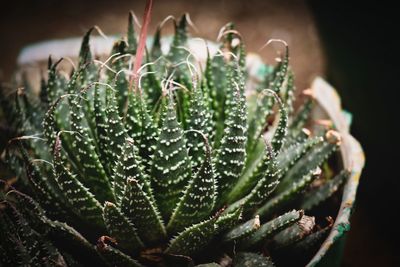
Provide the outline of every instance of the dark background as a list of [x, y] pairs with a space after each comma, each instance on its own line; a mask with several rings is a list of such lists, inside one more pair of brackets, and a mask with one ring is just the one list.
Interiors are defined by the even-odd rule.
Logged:
[[[367, 162], [361, 180], [357, 197], [356, 210], [352, 218], [351, 230], [348, 236], [343, 266], [400, 266], [400, 259], [397, 245], [400, 229], [398, 222], [400, 187], [399, 176], [397, 172], [399, 139], [398, 98], [400, 72], [398, 54], [399, 15], [396, 8], [380, 1], [371, 3], [365, 1], [358, 3], [347, 1], [257, 1], [253, 0], [239, 1], [210, 1], [156, 0], [152, 18], [151, 29], [166, 16], [170, 14], [177, 16], [186, 11], [190, 12], [192, 19], [199, 30], [198, 35], [212, 39], [216, 38], [219, 28], [229, 21], [235, 21], [250, 51], [256, 52], [268, 38], [283, 38], [289, 42], [293, 67], [297, 78], [296, 86], [300, 89], [305, 89], [315, 75], [322, 75], [337, 88], [342, 98], [344, 107], [354, 114], [352, 132], [365, 148]], [[127, 13], [132, 8], [140, 18], [144, 5], [144, 1], [27, 1], [1, 1], [0, 28], [0, 81], [7, 81], [16, 66], [16, 57], [23, 46], [34, 42], [82, 35], [91, 25], [98, 24], [106, 34], [125, 32]], [[264, 50], [260, 53], [266, 61], [272, 61], [274, 54], [272, 50]], [[166, 27], [166, 32], [171, 32], [172, 27]]]
[[346, 4], [334, 1], [310, 1], [311, 9], [317, 24], [327, 60], [326, 78], [337, 87], [342, 98], [344, 106], [354, 114], [354, 120], [351, 131], [364, 147], [367, 161], [361, 181], [357, 198], [357, 207], [347, 245], [344, 266], [400, 266], [398, 247], [399, 230], [397, 221], [399, 208], [400, 184], [398, 170], [398, 157], [395, 152], [399, 149], [398, 115], [399, 77], [400, 71], [398, 58], [398, 27], [399, 15], [394, 7], [382, 2], [369, 3], [365, 1], [360, 4], [346, 2]]

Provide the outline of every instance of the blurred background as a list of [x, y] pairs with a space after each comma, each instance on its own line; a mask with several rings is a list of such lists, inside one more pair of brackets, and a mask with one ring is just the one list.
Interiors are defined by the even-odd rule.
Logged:
[[[217, 1], [205, 0], [190, 1], [179, 0], [155, 0], [150, 33], [154, 30], [158, 22], [169, 15], [179, 16], [188, 11], [198, 31], [192, 34], [215, 40], [221, 27], [229, 21], [233, 21], [242, 35], [249, 51], [256, 52], [269, 38], [280, 38], [288, 41], [291, 51], [291, 61], [296, 77], [296, 85], [299, 90], [306, 89], [315, 76], [323, 76], [338, 90], [342, 98], [344, 108], [353, 114], [352, 134], [361, 142], [365, 150], [367, 161], [361, 180], [350, 232], [347, 237], [343, 266], [400, 266], [400, 258], [397, 245], [400, 229], [397, 217], [399, 210], [400, 178], [397, 172], [399, 133], [396, 129], [399, 123], [396, 102], [399, 90], [398, 79], [400, 72], [396, 55], [399, 47], [397, 42], [398, 26], [397, 10], [386, 3], [355, 3], [336, 1], [322, 1], [234, 0]], [[0, 81], [8, 81], [16, 67], [16, 60], [20, 50], [26, 45], [45, 40], [81, 36], [93, 25], [97, 25], [108, 35], [126, 31], [128, 10], [134, 10], [140, 19], [146, 1], [100, 1], [15, 0], [2, 2], [0, 21]], [[264, 49], [260, 53], [264, 60], [272, 63], [277, 52], [272, 49]], [[164, 28], [164, 33], [172, 32], [172, 24]]]

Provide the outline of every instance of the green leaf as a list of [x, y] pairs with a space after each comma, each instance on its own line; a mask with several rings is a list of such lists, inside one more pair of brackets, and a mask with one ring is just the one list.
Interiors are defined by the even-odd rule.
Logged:
[[28, 220], [31, 228], [39, 232], [43, 232], [46, 230], [45, 223], [47, 219], [45, 212], [35, 200], [29, 196], [16, 190], [12, 190], [7, 192], [6, 196], [8, 201], [10, 201], [10, 197], [14, 201], [19, 213], [26, 219]]
[[309, 119], [311, 114], [311, 112], [315, 104], [315, 102], [313, 98], [309, 97], [302, 105], [296, 113], [291, 123], [290, 122], [289, 130], [290, 136], [293, 138], [297, 136], [302, 130], [305, 126]]
[[98, 197], [100, 201], [113, 200], [113, 197], [110, 182], [101, 163], [98, 155], [96, 151], [93, 139], [89, 136], [88, 128], [83, 125], [82, 126], [83, 112], [79, 97], [76, 97], [71, 100], [70, 108], [71, 108], [70, 114], [71, 118], [71, 130], [73, 131], [72, 138], [72, 148], [75, 152], [74, 154], [79, 162], [82, 164], [82, 171], [86, 178], [79, 180], [94, 193]]
[[123, 196], [128, 177], [138, 180], [143, 186], [143, 189], [153, 202], [154, 199], [152, 189], [150, 185], [150, 180], [144, 170], [141, 160], [138, 155], [138, 150], [134, 143], [132, 139], [127, 139], [124, 148], [116, 165], [114, 171], [113, 179], [114, 189], [114, 193], [118, 203], [120, 203]]
[[227, 127], [227, 120], [231, 115], [234, 110], [235, 104], [238, 100], [236, 95], [243, 95], [242, 81], [243, 77], [241, 75], [239, 63], [234, 59], [227, 62], [226, 65], [226, 83], [227, 83], [224, 94], [225, 94], [225, 101], [223, 110], [224, 114], [224, 127]]
[[186, 141], [183, 135], [184, 133], [180, 124], [178, 123], [175, 109], [171, 98], [168, 104], [164, 111], [162, 125], [160, 135], [156, 147], [156, 152], [153, 157], [152, 176], [152, 186], [155, 192], [155, 196], [158, 206], [163, 217], [166, 221], [170, 217], [181, 196], [183, 191], [189, 180], [191, 174], [190, 167], [190, 163], [186, 146]]
[[146, 244], [151, 244], [166, 238], [166, 233], [165, 228], [156, 206], [151, 200], [149, 196], [144, 192], [141, 185], [135, 179], [128, 178], [128, 182], [126, 187], [124, 196], [121, 202], [121, 211], [133, 224], [136, 228], [139, 236]]
[[106, 202], [104, 206], [103, 213], [104, 220], [108, 231], [112, 237], [116, 239], [118, 245], [125, 249], [131, 253], [137, 253], [137, 251], [145, 246], [138, 236], [137, 230], [134, 226], [121, 212], [114, 204], [110, 202]]
[[56, 137], [56, 133], [57, 125], [55, 115], [55, 111], [59, 102], [63, 99], [62, 98], [58, 98], [55, 102], [55, 103], [51, 105], [45, 115], [43, 122], [43, 133], [46, 138], [46, 141], [49, 147], [52, 148], [54, 147]]
[[142, 108], [141, 105], [142, 101], [141, 96], [137, 93], [133, 92], [129, 92], [128, 95], [128, 104], [125, 122], [125, 127], [129, 136], [133, 138], [136, 142], [140, 141], [141, 137], [142, 129], [142, 116], [141, 112]]
[[259, 137], [259, 139], [254, 149], [251, 154], [249, 154], [246, 160], [245, 167], [238, 181], [233, 188], [229, 194], [227, 198], [228, 199], [228, 203], [232, 203], [237, 200], [249, 193], [256, 184], [258, 180], [255, 174], [260, 173], [265, 170], [261, 169], [261, 165], [266, 164], [262, 162], [267, 162], [269, 161], [265, 152], [266, 148], [265, 141], [263, 137]]
[[173, 254], [184, 255], [189, 256], [194, 255], [204, 249], [208, 243], [212, 240], [217, 232], [216, 222], [216, 218], [212, 218], [205, 221], [199, 223], [187, 228], [177, 236], [173, 238], [165, 252], [165, 253], [169, 254]]
[[127, 43], [123, 40], [118, 40], [114, 45], [112, 53], [119, 53], [119, 56], [112, 61], [111, 65], [113, 69], [120, 70], [117, 74], [111, 73], [108, 76], [109, 84], [111, 84], [115, 90], [115, 97], [116, 99], [115, 106], [112, 106], [117, 108], [119, 116], [123, 116], [126, 107], [129, 90], [129, 84], [128, 80], [126, 76], [126, 71], [123, 71], [128, 69], [129, 65], [127, 57], [120, 57], [127, 55]]
[[246, 49], [245, 45], [242, 40], [241, 43], [239, 45], [239, 49], [238, 56], [239, 54], [239, 59], [238, 61], [241, 73], [242, 76], [247, 78], [248, 72], [247, 74], [246, 61]]
[[[39, 234], [31, 228], [28, 222], [22, 215], [14, 206], [9, 204], [8, 206], [10, 217], [14, 222], [15, 227], [17, 236], [23, 247], [20, 247], [20, 251], [22, 248], [21, 254], [25, 254], [24, 260], [29, 262], [28, 266], [39, 266], [43, 265], [41, 256], [43, 256], [42, 241]], [[28, 257], [30, 259], [26, 259]]]
[[[188, 23], [187, 18], [187, 14], [183, 14], [180, 20], [177, 23], [174, 19], [175, 33], [168, 54], [166, 57], [170, 62], [169, 62], [168, 76], [173, 74], [174, 80], [177, 82], [190, 89], [191, 85], [190, 80], [190, 74], [188, 68], [185, 64], [178, 64], [186, 61], [189, 54], [189, 51], [186, 50], [188, 37], [187, 26]], [[176, 93], [176, 98], [179, 105], [176, 106], [177, 113], [178, 119], [182, 124], [183, 128], [186, 128], [186, 123], [189, 111], [188, 99], [188, 95], [182, 90], [178, 90]]]
[[34, 95], [32, 91], [24, 88], [19, 88], [15, 94], [15, 101], [16, 107], [19, 117], [21, 124], [22, 132], [26, 134], [34, 133], [34, 134], [41, 130], [41, 123], [44, 116], [44, 112], [41, 107], [36, 95]]
[[[16, 224], [15, 226], [16, 221], [13, 214], [6, 214], [13, 211], [9, 203], [5, 203], [7, 204], [2, 206], [2, 211], [0, 214], [0, 231], [1, 235], [0, 242], [0, 263], [6, 266], [29, 266], [30, 262], [30, 256], [28, 251], [18, 236], [17, 233]], [[7, 233], [8, 234], [3, 236], [3, 233]]]
[[[262, 195], [266, 194], [265, 189], [265, 186], [268, 186], [270, 182], [274, 181], [277, 183], [278, 176], [277, 172], [279, 169], [275, 166], [277, 165], [273, 149], [271, 147], [261, 136], [260, 138], [260, 142], [264, 143], [264, 146], [260, 146], [266, 152], [263, 152], [259, 159], [255, 160], [254, 166], [253, 166], [242, 175], [239, 181], [235, 186], [228, 196], [229, 201], [231, 202], [235, 201], [238, 197], [246, 194], [247, 200], [252, 193], [255, 198], [254, 192], [254, 188], [264, 188], [263, 194]], [[271, 187], [276, 185], [275, 184], [271, 184]], [[265, 195], [260, 199], [264, 199]]]
[[56, 221], [51, 221], [49, 225], [51, 226], [48, 236], [56, 246], [65, 251], [71, 254], [73, 258], [77, 260], [83, 264], [89, 266], [99, 266], [103, 267], [108, 266], [104, 260], [99, 254], [91, 243], [78, 232], [73, 228], [64, 223]]
[[[53, 149], [56, 137], [56, 133], [61, 130], [64, 130], [68, 128], [70, 124], [70, 120], [68, 108], [68, 104], [64, 102], [64, 98], [70, 98], [75, 95], [65, 94], [66, 95], [59, 96], [49, 107], [45, 115], [42, 123], [43, 135], [45, 136], [48, 146], [47, 148]], [[64, 149], [67, 153], [70, 161], [74, 163], [72, 167], [76, 166], [75, 170], [78, 171], [82, 168], [82, 164], [77, 158], [75, 154], [72, 149], [72, 139], [70, 135], [62, 135], [61, 138], [64, 145]]]
[[212, 137], [212, 115], [208, 105], [205, 101], [202, 90], [195, 85], [193, 85], [192, 95], [190, 101], [189, 114], [189, 118], [187, 122], [187, 145], [192, 164], [192, 171], [197, 172], [201, 166], [204, 160], [205, 156], [205, 145], [202, 136], [196, 131], [199, 131], [206, 135], [206, 136], [210, 141]]
[[218, 109], [216, 100], [215, 98], [216, 94], [216, 90], [213, 77], [212, 64], [212, 58], [211, 58], [209, 49], [208, 45], [206, 46], [207, 52], [207, 56], [205, 64], [205, 69], [203, 75], [204, 75], [202, 81], [202, 87], [204, 96], [208, 101], [207, 105], [208, 104], [212, 111], [213, 117], [213, 121], [217, 121], [215, 119], [215, 110]]
[[214, 142], [213, 147], [216, 148], [218, 147], [221, 140], [223, 134], [225, 114], [223, 110], [225, 103], [225, 97], [224, 93], [227, 82], [226, 75], [227, 77], [226, 66], [222, 55], [215, 55], [212, 59], [210, 56], [209, 50], [207, 46], [207, 58], [205, 70], [204, 75], [207, 85], [209, 92], [210, 105], [212, 110], [214, 125]]
[[131, 257], [117, 249], [109, 245], [104, 242], [100, 241], [96, 246], [96, 250], [102, 255], [109, 265], [109, 266], [140, 267], [144, 267], [140, 263], [133, 259]]
[[159, 130], [156, 126], [152, 118], [148, 112], [147, 108], [143, 100], [141, 98], [141, 108], [142, 130], [140, 143], [139, 148], [139, 154], [143, 161], [145, 168], [146, 173], [151, 173], [151, 169], [153, 164], [152, 162], [156, 149], [157, 145], [157, 141], [159, 134]]
[[309, 152], [315, 147], [319, 145], [323, 142], [323, 137], [313, 137], [299, 143], [296, 142], [295, 144], [289, 146], [278, 154], [276, 159], [277, 163], [278, 169], [280, 169], [282, 175], [286, 174], [293, 166]]
[[286, 247], [287, 246], [297, 242], [303, 239], [311, 233], [314, 228], [315, 224], [315, 218], [304, 215], [302, 218], [290, 227], [278, 233], [273, 239], [273, 246], [276, 248]]
[[51, 56], [49, 56], [48, 63], [48, 72], [47, 70], [48, 75], [47, 86], [46, 88], [47, 92], [46, 94], [48, 103], [53, 103], [57, 98], [63, 94], [62, 86], [60, 77], [57, 74], [56, 67], [61, 63], [62, 59], [62, 58], [57, 61], [57, 62], [53, 64], [52, 61]]
[[305, 174], [299, 181], [293, 182], [289, 188], [273, 197], [273, 198], [268, 200], [264, 205], [257, 210], [256, 214], [258, 214], [262, 217], [270, 216], [275, 211], [280, 209], [288, 203], [292, 201], [308, 186], [320, 175], [320, 171], [316, 171]]
[[[311, 133], [311, 132], [309, 129], [305, 128], [303, 128], [295, 137], [291, 136], [290, 131], [288, 135], [287, 141], [284, 145], [284, 146], [283, 150], [287, 150], [288, 148], [297, 144], [299, 144], [303, 143], [309, 139], [310, 139]], [[317, 132], [316, 135], [319, 135]]]
[[161, 28], [159, 25], [156, 30], [153, 38], [153, 42], [150, 53], [151, 59], [151, 60], [155, 60], [160, 57], [162, 56], [161, 43]]
[[274, 40], [283, 43], [285, 47], [285, 54], [283, 58], [279, 63], [276, 71], [274, 74], [274, 78], [267, 87], [270, 88], [276, 93], [279, 95], [280, 92], [283, 84], [288, 72], [289, 62], [289, 48], [286, 42], [285, 42], [281, 40]]
[[291, 186], [295, 182], [297, 182], [308, 174], [312, 172], [324, 162], [325, 162], [332, 153], [337, 149], [340, 144], [341, 140], [340, 134], [335, 131], [331, 130], [326, 133], [324, 137], [324, 141], [315, 146], [312, 146], [311, 150], [293, 165], [290, 169], [285, 175], [277, 189], [277, 192], [280, 193]]
[[127, 52], [135, 56], [137, 47], [137, 42], [134, 25], [134, 15], [132, 11], [129, 12], [128, 29], [127, 36], [128, 48]]
[[30, 255], [31, 266], [42, 266], [51, 262], [60, 264], [60, 266], [65, 266], [65, 262], [62, 256], [54, 245], [45, 238], [45, 236], [49, 229], [48, 220], [41, 207], [29, 196], [20, 192], [14, 190], [7, 193], [7, 198], [11, 198], [17, 202], [15, 207], [10, 205], [12, 212], [18, 235], [22, 244]]
[[290, 226], [298, 221], [303, 217], [304, 213], [302, 210], [298, 211], [294, 210], [284, 214], [261, 225], [258, 230], [251, 235], [240, 244], [241, 248], [246, 248], [254, 246], [262, 242], [266, 241], [277, 233]]
[[[77, 91], [86, 88], [90, 88], [93, 82], [98, 80], [98, 70], [97, 66], [93, 62], [93, 56], [90, 49], [90, 36], [95, 27], [91, 27], [87, 32], [84, 37], [82, 41], [79, 57], [78, 72], [76, 83], [77, 84], [73, 83], [71, 90], [75, 90], [69, 93], [77, 93]], [[93, 139], [95, 135], [94, 128], [95, 130], [95, 122], [93, 102], [94, 96], [94, 92], [91, 90], [86, 90], [83, 94], [87, 100], [84, 102], [83, 109], [84, 110], [83, 114], [86, 120], [88, 127], [88, 131]]]
[[236, 87], [232, 81], [238, 82], [241, 88], [243, 84], [241, 80], [244, 80], [242, 74], [240, 64], [243, 62], [237, 62], [238, 54], [235, 48], [232, 47], [232, 42], [235, 35], [234, 30], [234, 24], [230, 22], [224, 26], [224, 32], [221, 39], [222, 39], [219, 48], [222, 53], [216, 53], [211, 60], [207, 60], [205, 75], [208, 85], [210, 89], [211, 103], [214, 112], [213, 112], [215, 124], [215, 129], [214, 142], [213, 146], [215, 149], [219, 148], [224, 132], [224, 125], [226, 128], [226, 120], [228, 119], [227, 115], [232, 113], [232, 105], [235, 101], [235, 95]]
[[226, 120], [226, 124], [223, 137], [216, 158], [215, 169], [218, 187], [218, 193], [221, 203], [225, 202], [226, 195], [232, 188], [238, 180], [243, 168], [246, 155], [245, 147], [247, 139], [246, 110], [246, 103], [244, 95], [241, 91], [240, 86], [235, 82], [234, 82], [237, 86], [234, 92], [234, 98], [235, 102], [233, 104], [232, 111]]
[[182, 230], [186, 227], [199, 222], [204, 219], [207, 218], [212, 211], [214, 207], [216, 196], [216, 186], [214, 174], [211, 161], [211, 151], [206, 137], [204, 135], [204, 141], [206, 148], [206, 153], [204, 161], [200, 169], [190, 181], [185, 190], [183, 196], [180, 200], [173, 213], [167, 226], [167, 230], [171, 233], [175, 233]]
[[265, 153], [265, 158], [263, 159], [263, 163], [257, 170], [254, 176], [257, 179], [254, 179], [257, 183], [251, 191], [246, 196], [230, 205], [227, 210], [231, 210], [240, 206], [243, 206], [246, 213], [250, 210], [264, 202], [267, 198], [273, 191], [276, 187], [279, 182], [279, 171], [276, 166], [276, 162], [273, 150], [271, 146], [266, 142], [267, 153]]
[[125, 169], [124, 165], [126, 161], [126, 157], [124, 151], [125, 153], [127, 149], [125, 148], [123, 152], [122, 154], [121, 152], [119, 159], [116, 163], [114, 167], [112, 178], [113, 190], [116, 201], [117, 200], [116, 204], [120, 204], [122, 199], [127, 181], [127, 177], [125, 174]]
[[187, 21], [186, 14], [185, 14], [180, 18], [179, 22], [175, 22], [174, 27], [175, 25], [175, 32], [168, 56], [167, 56], [171, 62], [176, 63], [181, 62], [179, 61], [185, 60], [188, 53], [187, 51], [180, 48], [186, 46], [188, 38], [187, 27]]
[[72, 208], [65, 197], [53, 175], [43, 173], [37, 165], [30, 161], [27, 154], [23, 152], [25, 156], [26, 169], [27, 177], [37, 198], [36, 198], [42, 206], [46, 209], [47, 213], [50, 217], [63, 218], [69, 218], [69, 212]]
[[91, 53], [89, 41], [90, 41], [90, 35], [94, 29], [93, 27], [89, 29], [84, 36], [81, 45], [79, 55], [79, 65], [80, 67], [87, 64], [92, 61], [92, 53]]
[[[248, 136], [249, 142], [247, 143], [246, 150], [250, 153], [254, 148], [254, 143], [262, 133], [265, 126], [266, 118], [272, 114], [274, 102], [272, 97], [263, 93], [260, 95], [260, 99], [258, 99], [255, 113], [256, 115], [249, 121], [249, 125]], [[285, 55], [282, 61], [278, 65], [274, 71], [274, 78], [271, 80], [267, 79], [266, 82], [265, 87], [270, 89], [279, 95], [282, 86], [286, 77], [289, 63], [289, 48], [285, 42]]]
[[257, 166], [253, 166], [252, 170], [252, 174], [245, 173], [234, 188], [228, 197], [231, 203], [239, 196], [246, 193], [249, 194], [232, 204], [231, 207], [236, 207], [239, 205], [245, 205], [246, 210], [257, 206], [266, 200], [268, 196], [272, 193], [279, 184], [281, 179], [290, 168], [296, 163], [298, 159], [305, 155], [313, 147], [322, 142], [322, 138], [318, 137], [306, 141], [306, 142], [292, 146], [278, 154], [279, 155], [275, 158], [272, 149], [266, 144], [265, 149], [269, 153], [264, 153], [264, 156], [260, 160], [256, 161]]
[[326, 239], [330, 232], [332, 228], [332, 224], [327, 226], [315, 232], [308, 235], [304, 238], [298, 242], [294, 244], [293, 245], [291, 249], [297, 253], [298, 254], [304, 254], [310, 251], [315, 251], [321, 246], [322, 242]]
[[255, 218], [248, 220], [248, 221], [237, 226], [224, 235], [223, 239], [225, 243], [226, 242], [235, 241], [240, 240], [248, 236], [253, 233], [260, 227], [260, 222], [258, 214], [257, 216], [256, 214]]
[[[69, 119], [68, 112], [66, 115], [65, 113], [68, 107], [63, 98], [73, 97], [67, 94], [59, 97], [49, 107], [43, 119], [41, 132], [42, 131], [48, 145], [45, 149], [47, 150], [48, 148], [53, 149], [56, 137], [56, 133], [61, 130], [65, 129], [69, 123]], [[65, 145], [66, 143], [65, 150], [73, 163], [78, 163], [71, 150], [71, 143], [72, 145], [71, 137], [63, 134], [62, 139]], [[41, 158], [48, 160], [50, 157], [41, 157], [41, 155], [36, 155]], [[50, 154], [49, 151], [46, 151], [47, 154]]]
[[[182, 48], [187, 46], [188, 35], [187, 28], [187, 14], [183, 14], [178, 22], [174, 21], [175, 33], [168, 53], [167, 58], [170, 62], [171, 65], [173, 65], [185, 61], [190, 52]], [[175, 73], [174, 74], [175, 79], [173, 80], [179, 81], [185, 85], [189, 85], [189, 73], [187, 67], [184, 65], [177, 65], [179, 66], [170, 66], [173, 67], [169, 70], [169, 73], [172, 73], [172, 68]], [[182, 110], [178, 110], [178, 114], [183, 116], [185, 113], [183, 102], [178, 108], [182, 108]], [[185, 120], [182, 116], [181, 118], [183, 118], [182, 122], [185, 122]], [[180, 94], [181, 98], [184, 95]]]
[[314, 188], [305, 194], [302, 200], [301, 208], [307, 211], [311, 209], [327, 199], [332, 196], [349, 177], [351, 173], [347, 170], [342, 170], [340, 173], [330, 180], [329, 180], [322, 185]]
[[[81, 79], [80, 77], [84, 75], [85, 69], [87, 66], [87, 64], [85, 64], [81, 66], [71, 74], [71, 76], [66, 85], [66, 90], [68, 94], [77, 94], [81, 92], [84, 87], [85, 86], [80, 87], [79, 80]], [[70, 103], [72, 102], [70, 101], [69, 101]]]
[[236, 208], [231, 211], [229, 211], [229, 206], [227, 210], [222, 210], [222, 215], [217, 218], [216, 223], [215, 223], [218, 228], [218, 232], [220, 233], [232, 228], [237, 225], [237, 224], [241, 218], [243, 210], [244, 209], [240, 206], [241, 207]]
[[[96, 129], [98, 144], [99, 158], [101, 163], [108, 175], [112, 174], [111, 173], [110, 166], [109, 164], [112, 159], [111, 153], [109, 149], [108, 144], [110, 143], [110, 139], [107, 133], [108, 124], [105, 109], [106, 111], [105, 97], [104, 99], [105, 93], [105, 85], [95, 84], [94, 89], [94, 111], [95, 117]], [[104, 92], [100, 91], [104, 88]]]
[[99, 202], [89, 190], [76, 179], [76, 175], [74, 175], [67, 169], [62, 161], [61, 156], [61, 142], [59, 138], [56, 139], [54, 154], [54, 164], [56, 176], [57, 181], [64, 194], [75, 211], [82, 216], [82, 218], [98, 226], [103, 227], [104, 223], [102, 217], [102, 208]]
[[288, 129], [288, 114], [287, 110], [282, 101], [276, 93], [275, 95], [275, 99], [279, 106], [279, 112], [280, 112], [278, 124], [271, 142], [275, 153], [279, 153], [285, 141]]
[[165, 72], [165, 67], [164, 58], [159, 59], [159, 57], [151, 59], [155, 62], [151, 62], [147, 55], [149, 63], [146, 67], [146, 74], [142, 80], [143, 93], [147, 102], [149, 106], [153, 108], [153, 111], [158, 111], [160, 107], [162, 96], [162, 87], [159, 75], [157, 75]]
[[295, 96], [296, 88], [294, 84], [294, 74], [292, 70], [290, 69], [289, 69], [287, 77], [286, 85], [283, 97], [284, 101], [288, 111], [288, 115], [290, 115], [290, 117], [293, 113], [293, 104], [295, 100]]
[[107, 144], [110, 155], [111, 164], [115, 164], [118, 160], [118, 159], [122, 152], [125, 143], [126, 135], [126, 131], [121, 118], [119, 114], [117, 100], [115, 94], [111, 88], [107, 87], [106, 92], [106, 100], [107, 106], [105, 112], [107, 119], [107, 126], [106, 130], [109, 141], [109, 143]]

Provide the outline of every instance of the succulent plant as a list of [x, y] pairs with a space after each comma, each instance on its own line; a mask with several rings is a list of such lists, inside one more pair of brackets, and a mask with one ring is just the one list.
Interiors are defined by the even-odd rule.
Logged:
[[188, 18], [186, 14], [178, 21], [174, 20], [175, 32], [167, 54], [161, 51], [161, 26], [155, 33], [152, 46], [145, 54], [145, 64], [137, 63], [144, 41], [136, 38], [133, 14], [129, 14], [128, 35], [116, 42], [109, 57], [102, 61], [92, 55], [89, 44], [92, 29], [84, 36], [77, 65], [70, 74], [57, 70], [62, 59], [55, 62], [49, 57], [47, 77], [43, 78], [39, 94], [33, 91], [28, 80], [21, 78], [22, 82], [14, 93], [1, 92], [3, 111], [17, 137], [10, 141], [2, 156], [19, 181], [4, 180], [0, 194], [1, 262], [4, 266], [194, 266], [273, 266], [289, 251], [301, 251], [303, 256], [314, 252], [329, 231], [331, 224], [320, 217], [315, 218], [314, 208], [334, 194], [349, 174], [346, 170], [340, 171], [327, 161], [340, 144], [338, 132], [321, 127], [309, 128], [310, 115], [314, 102], [311, 94], [305, 95], [306, 101], [294, 111], [294, 76], [289, 64], [289, 48], [282, 40], [285, 50], [276, 66], [266, 65], [264, 78], [249, 89], [245, 45], [233, 24], [227, 24], [221, 34], [218, 52], [212, 55], [208, 50], [206, 63], [202, 67], [188, 47]]

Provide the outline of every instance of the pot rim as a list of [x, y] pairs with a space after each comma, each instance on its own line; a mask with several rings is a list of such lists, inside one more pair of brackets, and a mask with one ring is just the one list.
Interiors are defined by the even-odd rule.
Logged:
[[[362, 148], [359, 142], [351, 135], [349, 130], [351, 122], [347, 113], [342, 109], [340, 97], [336, 90], [321, 77], [316, 77], [312, 83], [311, 89], [314, 97], [318, 105], [333, 123], [342, 138], [342, 142], [340, 148], [340, 152], [344, 167], [352, 173], [344, 186], [340, 208], [332, 228], [328, 236], [322, 244], [317, 252], [306, 266], [316, 266], [338, 239], [344, 235], [350, 228], [350, 217], [352, 213], [360, 178], [365, 162], [365, 156]], [[47, 60], [49, 54], [58, 58], [65, 57], [77, 57], [81, 42], [81, 38], [69, 38], [66, 39], [46, 41], [30, 45], [22, 49], [19, 55], [17, 62], [19, 67], [30, 66], [38, 62]], [[204, 64], [207, 56], [205, 45], [210, 49], [210, 54], [216, 53], [217, 49], [216, 44], [211, 41], [205, 43], [199, 38], [189, 38], [189, 48], [197, 54], [200, 63]], [[110, 52], [113, 42], [118, 39], [114, 36], [106, 38], [94, 35], [91, 39], [91, 49], [97, 54], [107, 54]], [[263, 62], [260, 56], [255, 54], [249, 53], [246, 59], [246, 66], [249, 71], [249, 75], [256, 79], [258, 79], [263, 71], [261, 69]], [[161, 43], [163, 52], [167, 51], [171, 41], [171, 37], [161, 38]], [[148, 45], [151, 45], [152, 37], [147, 40]]]
[[344, 167], [349, 170], [351, 174], [344, 187], [341, 204], [333, 226], [328, 236], [322, 244], [317, 252], [306, 266], [315, 266], [321, 261], [324, 256], [337, 240], [343, 236], [350, 228], [350, 219], [353, 209], [360, 178], [365, 162], [365, 156], [362, 148], [360, 144], [349, 132], [350, 124], [350, 120], [346, 118], [346, 113], [342, 109], [340, 97], [335, 89], [320, 77], [314, 79], [311, 87], [313, 94], [319, 106], [323, 109], [334, 124], [337, 130], [340, 134], [342, 138], [342, 142], [340, 148], [340, 152]]

